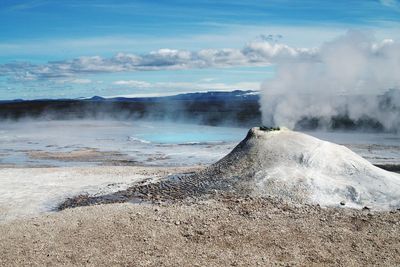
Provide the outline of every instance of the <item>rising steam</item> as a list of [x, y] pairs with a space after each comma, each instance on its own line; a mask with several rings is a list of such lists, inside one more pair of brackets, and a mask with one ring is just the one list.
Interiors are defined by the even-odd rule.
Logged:
[[306, 120], [314, 120], [319, 127], [332, 127], [333, 118], [345, 118], [355, 123], [362, 121], [372, 122], [386, 130], [400, 132], [400, 43], [387, 39], [378, 42], [371, 34], [351, 31], [345, 35], [324, 44], [317, 50], [313, 58], [296, 60], [277, 64], [277, 70], [276, 77], [263, 83], [261, 87], [261, 108], [264, 125], [280, 125], [295, 128]]

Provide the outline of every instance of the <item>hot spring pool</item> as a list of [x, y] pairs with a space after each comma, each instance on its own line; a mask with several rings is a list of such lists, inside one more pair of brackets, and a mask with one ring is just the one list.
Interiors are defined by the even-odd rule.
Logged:
[[65, 121], [32, 121], [1, 123], [0, 128], [0, 167], [78, 166], [110, 164], [151, 165], [174, 166], [205, 164], [210, 164], [218, 160], [228, 153], [236, 144], [246, 136], [248, 128], [221, 127], [165, 122], [137, 121], [78, 120], [69, 120]]
[[[43, 121], [1, 122], [0, 127], [0, 167], [84, 166], [91, 165], [125, 164], [131, 165], [183, 166], [203, 164], [207, 165], [216, 162], [227, 154], [246, 136], [249, 129], [245, 128], [212, 126], [167, 122], [141, 121], [80, 120], [52, 121]], [[400, 135], [382, 134], [323, 132], [311, 132], [310, 134], [327, 141], [343, 144], [370, 161], [375, 164], [399, 164], [400, 156]]]
[[248, 130], [247, 128], [221, 127], [187, 124], [165, 123], [157, 123], [155, 127], [153, 123], [141, 123], [139, 128], [134, 130], [133, 138], [146, 142], [166, 144], [184, 144], [207, 143], [215, 143], [238, 142], [244, 138]]

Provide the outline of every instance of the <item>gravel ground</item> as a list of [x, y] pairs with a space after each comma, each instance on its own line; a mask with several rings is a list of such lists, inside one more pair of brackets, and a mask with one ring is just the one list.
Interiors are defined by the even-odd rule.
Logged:
[[343, 208], [335, 208], [323, 209], [318, 206], [302, 205], [293, 205], [266, 198], [236, 198], [226, 195], [207, 200], [186, 200], [173, 203], [137, 204], [132, 203], [100, 205], [70, 209], [33, 219], [16, 221], [0, 224], [0, 266], [55, 266], [59, 265], [116, 266], [282, 266], [304, 265], [365, 266], [369, 265], [400, 266], [400, 211], [384, 212], [362, 211]]
[[198, 170], [200, 167], [152, 167], [130, 166], [97, 166], [95, 167], [67, 167], [45, 168], [0, 168], [0, 223], [18, 218], [25, 218], [35, 216], [56, 209], [59, 204], [66, 198], [79, 194], [99, 194], [101, 195], [125, 189], [132, 184], [143, 181], [155, 181], [170, 174]]

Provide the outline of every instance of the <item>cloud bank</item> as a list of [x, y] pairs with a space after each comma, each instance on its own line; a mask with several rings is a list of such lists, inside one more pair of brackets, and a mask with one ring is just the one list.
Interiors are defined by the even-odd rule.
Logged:
[[[400, 93], [396, 90], [386, 91], [390, 89], [400, 89], [400, 43], [388, 39], [380, 41], [375, 40], [370, 34], [351, 31], [345, 35], [324, 44], [316, 50], [312, 60], [297, 59], [291, 62], [280, 62], [277, 66], [277, 72], [275, 78], [264, 82], [261, 87], [261, 109], [263, 117], [263, 123], [267, 125], [280, 125], [295, 128], [298, 122], [305, 118], [317, 118], [329, 124], [334, 116], [345, 116], [354, 121], [368, 117], [381, 123], [386, 130], [400, 130]], [[386, 98], [390, 99], [392, 106], [384, 103]], [[385, 96], [377, 96], [386, 93]]]
[[287, 45], [278, 43], [272, 40], [263, 38], [259, 39], [249, 43], [241, 49], [234, 49], [230, 48], [222, 49], [204, 49], [196, 51], [192, 51], [171, 49], [161, 49], [140, 55], [124, 53], [119, 53], [112, 57], [106, 58], [98, 56], [84, 57], [77, 58], [70, 60], [50, 62], [46, 64], [34, 64], [27, 62], [16, 62], [0, 65], [0, 76], [5, 76], [14, 82], [52, 79], [73, 77], [84, 74], [125, 72], [140, 71], [172, 70], [198, 68], [249, 66], [258, 66], [274, 64], [277, 62], [289, 62], [295, 60], [312, 58], [315, 50], [311, 49], [294, 48]]

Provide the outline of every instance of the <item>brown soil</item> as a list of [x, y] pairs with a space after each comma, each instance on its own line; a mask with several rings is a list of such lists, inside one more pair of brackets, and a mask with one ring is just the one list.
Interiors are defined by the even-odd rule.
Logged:
[[227, 195], [204, 201], [187, 200], [174, 203], [144, 204], [123, 204], [101, 205], [66, 210], [40, 218], [16, 221], [0, 225], [0, 266], [86, 265], [91, 266], [263, 266], [276, 265], [280, 266], [305, 265], [363, 266], [367, 265], [400, 266], [400, 211], [374, 212], [367, 210], [362, 211], [335, 208], [323, 209], [318, 206], [302, 205], [291, 205], [271, 199], [249, 198], [232, 198]]
[[126, 156], [118, 152], [110, 151], [98, 151], [97, 149], [89, 148], [86, 149], [81, 149], [65, 152], [61, 152], [39, 151], [29, 151], [28, 154], [29, 157], [35, 159], [48, 159], [52, 160], [73, 161], [96, 161], [103, 160], [106, 158], [118, 158]]

